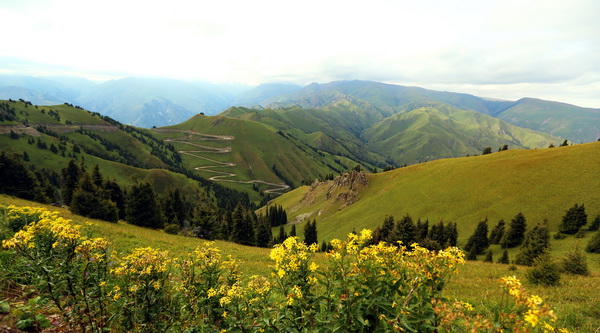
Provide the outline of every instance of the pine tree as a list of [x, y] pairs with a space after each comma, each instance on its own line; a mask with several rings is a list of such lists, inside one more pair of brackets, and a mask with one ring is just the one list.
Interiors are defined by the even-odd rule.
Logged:
[[386, 216], [380, 230], [380, 240], [383, 241], [387, 242], [391, 242], [394, 240], [391, 240], [391, 236], [395, 227], [394, 217], [392, 216]]
[[125, 194], [120, 187], [117, 182], [113, 180], [111, 181], [107, 181], [104, 185], [104, 189], [108, 199], [115, 203], [116, 207], [117, 207], [118, 213], [119, 218], [124, 219], [125, 217]]
[[44, 198], [39, 188], [39, 184], [34, 173], [29, 170], [17, 155], [9, 155], [4, 152], [0, 153], [0, 193], [17, 196], [17, 197], [29, 200], [36, 200], [42, 202], [49, 202], [49, 198]]
[[591, 223], [588, 228], [588, 231], [596, 231], [600, 229], [600, 215], [597, 215], [596, 217]]
[[115, 203], [105, 198], [102, 192], [102, 190], [95, 185], [87, 172], [84, 172], [78, 186], [73, 193], [70, 208], [71, 211], [76, 214], [88, 217], [112, 222], [116, 222], [118, 219], [118, 210]]
[[489, 238], [490, 244], [499, 244], [505, 231], [505, 223], [503, 219], [501, 219], [498, 223], [492, 230]]
[[241, 244], [246, 245], [254, 245], [254, 227], [251, 220], [250, 220], [245, 208], [239, 203], [238, 203], [232, 214], [232, 218], [233, 228], [231, 237], [231, 241]]
[[531, 266], [534, 262], [536, 258], [546, 251], [548, 250], [550, 237], [546, 223], [537, 225], [527, 233], [523, 244], [519, 252], [516, 257], [515, 263], [521, 265]]
[[416, 241], [420, 243], [428, 237], [429, 229], [429, 221], [425, 219], [425, 222], [422, 222], [421, 219], [418, 219], [416, 225], [415, 231], [416, 237]]
[[93, 169], [92, 176], [93, 183], [99, 188], [102, 188], [104, 183], [103, 178], [100, 172], [98, 164], [97, 163]]
[[509, 264], [510, 263], [508, 253], [509, 252], [505, 249], [502, 254], [502, 255], [498, 261], [498, 263], [507, 264]]
[[30, 158], [27, 152], [25, 150], [23, 153], [23, 160], [26, 161], [30, 161]]
[[576, 234], [583, 225], [587, 224], [587, 215], [585, 212], [585, 208], [583, 204], [580, 207], [577, 203], [574, 206], [567, 210], [565, 214], [562, 219], [561, 223], [559, 226], [559, 232], [567, 234]]
[[553, 260], [549, 252], [545, 251], [534, 260], [532, 267], [526, 274], [528, 281], [534, 284], [549, 286], [556, 286], [560, 284], [560, 268]]
[[318, 244], [318, 242], [316, 220], [310, 221], [310, 220], [305, 224], [304, 229], [304, 241], [307, 245]]
[[489, 241], [487, 236], [488, 230], [487, 219], [483, 220], [477, 226], [474, 232], [470, 237], [467, 242], [465, 246], [465, 250], [469, 252], [473, 250], [477, 254], [483, 254], [485, 250], [489, 247]]
[[292, 224], [289, 236], [292, 237], [293, 237], [297, 236], [296, 227], [296, 225], [294, 224]]
[[392, 240], [397, 241], [403, 242], [401, 243], [408, 248], [414, 243], [416, 242], [415, 231], [415, 226], [411, 217], [407, 213], [407, 215], [397, 222], [395, 226], [394, 230], [392, 234]]
[[279, 229], [279, 232], [276, 240], [274, 242], [279, 244], [284, 242], [288, 237], [288, 236], [283, 225], [281, 225]]
[[477, 260], [477, 254], [476, 249], [474, 246], [472, 249], [467, 252], [466, 259], [467, 260], [469, 260], [473, 261]]
[[66, 205], [70, 205], [72, 198], [73, 191], [75, 190], [78, 185], [80, 177], [81, 177], [82, 171], [78, 166], [75, 160], [71, 159], [66, 167], [62, 169], [62, 197]]
[[486, 253], [486, 255], [484, 259], [484, 263], [485, 262], [493, 263], [493, 253], [491, 249], [489, 249]]
[[179, 221], [178, 225], [188, 218], [188, 214], [186, 213], [185, 204], [181, 196], [179, 189], [175, 188], [174, 190], [169, 191], [167, 195], [163, 198], [162, 202], [162, 206], [164, 214], [168, 223], [176, 223], [173, 221]]
[[585, 249], [586, 252], [591, 253], [600, 253], [600, 231], [596, 231], [589, 241]]
[[512, 248], [520, 245], [523, 241], [526, 228], [526, 219], [524, 215], [520, 212], [512, 219], [508, 228], [505, 232], [500, 242], [501, 248]]
[[458, 231], [456, 222], [449, 222], [446, 226], [445, 228], [446, 242], [445, 246], [457, 246], [458, 235]]
[[585, 255], [577, 245], [574, 250], [565, 254], [563, 258], [561, 263], [563, 271], [564, 271], [570, 274], [586, 276], [591, 275], [587, 263], [587, 259]]
[[147, 182], [133, 185], [128, 193], [128, 196], [126, 202], [126, 221], [131, 224], [151, 228], [162, 228], [164, 225], [164, 217], [156, 194], [150, 183]]
[[491, 154], [492, 152], [492, 148], [490, 147], [485, 147], [482, 152], [482, 155]]
[[270, 221], [265, 218], [259, 218], [258, 223], [256, 230], [256, 245], [260, 247], [268, 247], [272, 240], [273, 235], [271, 230]]

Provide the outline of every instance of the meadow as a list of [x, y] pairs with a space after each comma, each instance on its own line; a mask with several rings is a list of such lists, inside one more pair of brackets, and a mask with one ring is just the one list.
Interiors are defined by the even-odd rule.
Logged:
[[[524, 275], [529, 268], [518, 266], [513, 270], [507, 265], [468, 261], [458, 267], [458, 274], [450, 276], [441, 296], [451, 300], [458, 300], [470, 303], [477, 313], [491, 315], [498, 309], [506, 296], [497, 280], [504, 276], [515, 276], [520, 279], [531, 294], [539, 295], [557, 315], [557, 327], [565, 327], [576, 332], [592, 332], [600, 328], [600, 295], [592, 291], [600, 290], [600, 259], [596, 256], [587, 261], [592, 269], [591, 275], [586, 277], [563, 275], [561, 287], [541, 287], [528, 284]], [[117, 251], [125, 254], [130, 253], [136, 248], [149, 246], [162, 250], [168, 250], [170, 258], [181, 258], [205, 242], [204, 240], [166, 234], [161, 231], [141, 228], [124, 223], [111, 223], [83, 218], [72, 214], [66, 209], [38, 204], [1, 195], [0, 204], [8, 205], [44, 207], [49, 210], [57, 211], [60, 216], [82, 225], [91, 222], [94, 237], [103, 237], [111, 243]], [[269, 276], [275, 264], [269, 257], [270, 250], [239, 245], [218, 240], [214, 245], [226, 256], [230, 255], [239, 261], [242, 273], [246, 278], [251, 275]], [[311, 258], [320, 266], [328, 266], [328, 260], [324, 254], [316, 253]]]

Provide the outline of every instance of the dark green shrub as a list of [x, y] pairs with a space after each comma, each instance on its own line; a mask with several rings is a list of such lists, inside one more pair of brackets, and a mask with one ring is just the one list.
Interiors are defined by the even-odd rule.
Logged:
[[600, 253], [600, 231], [596, 231], [594, 235], [592, 236], [585, 249], [586, 252], [593, 253]]
[[581, 275], [585, 276], [590, 275], [590, 272], [587, 263], [587, 259], [584, 253], [580, 249], [579, 247], [575, 247], [574, 251], [566, 253], [561, 262], [563, 271], [570, 274]]
[[164, 232], [170, 234], [178, 234], [180, 230], [180, 229], [179, 225], [175, 224], [169, 224], [164, 228]]
[[535, 259], [532, 268], [526, 273], [526, 277], [528, 280], [530, 282], [537, 285], [552, 286], [556, 286], [560, 285], [560, 266], [554, 262], [550, 254], [546, 251]]

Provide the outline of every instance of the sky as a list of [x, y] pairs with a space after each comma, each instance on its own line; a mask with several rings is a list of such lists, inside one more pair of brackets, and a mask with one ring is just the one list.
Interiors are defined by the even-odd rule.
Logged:
[[368, 80], [473, 94], [478, 96], [514, 100], [524, 97], [535, 97], [600, 109], [600, 1], [596, 0], [443, 0], [360, 0], [295, 0], [159, 0], [0, 0], [0, 29], [3, 33], [0, 49], [0, 73], [80, 76], [100, 80], [133, 76], [170, 78], [220, 83], [239, 83], [252, 85], [280, 82], [303, 84], [341, 80]]

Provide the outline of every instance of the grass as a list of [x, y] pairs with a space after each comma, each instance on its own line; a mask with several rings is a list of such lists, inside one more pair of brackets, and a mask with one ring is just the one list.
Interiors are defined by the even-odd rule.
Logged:
[[[464, 266], [459, 268], [459, 273], [451, 279], [444, 292], [445, 297], [469, 302], [474, 305], [476, 311], [487, 312], [500, 304], [502, 294], [498, 279], [503, 276], [514, 275], [521, 279], [530, 293], [538, 295], [551, 305], [558, 316], [558, 324], [577, 332], [592, 332], [600, 327], [600, 294], [594, 291], [600, 290], [600, 265], [593, 265], [594, 269], [591, 276], [585, 277], [563, 275], [562, 287], [539, 287], [527, 284], [524, 275], [528, 268], [520, 266], [512, 272], [506, 265], [469, 261]], [[0, 195], [0, 204], [43, 207], [47, 209], [59, 211], [61, 216], [83, 225], [89, 220], [93, 225], [94, 236], [107, 238], [119, 253], [126, 253], [137, 247], [150, 246], [169, 251], [173, 257], [182, 257], [206, 241], [204, 240], [167, 234], [161, 231], [138, 227], [121, 222], [113, 223], [89, 219], [72, 214], [67, 209], [39, 204], [16, 198]], [[266, 276], [270, 274], [269, 249], [244, 246], [217, 240], [214, 244], [226, 255], [230, 255], [239, 261], [242, 272], [247, 276], [257, 274]], [[326, 265], [326, 258], [321, 254], [316, 254], [313, 259], [320, 265]], [[499, 259], [500, 251], [495, 249], [495, 260]], [[511, 249], [511, 258], [517, 250]]]
[[329, 185], [325, 184], [311, 192], [308, 187], [299, 188], [276, 199], [273, 203], [283, 205], [291, 218], [304, 214], [317, 220], [320, 239], [340, 238], [354, 229], [379, 227], [388, 214], [399, 218], [409, 213], [413, 218], [429, 219], [430, 224], [441, 220], [457, 222], [459, 230], [459, 241], [465, 241], [473, 231], [478, 222], [488, 217], [490, 229], [502, 218], [507, 222], [519, 212], [524, 214], [530, 227], [547, 219], [552, 233], [556, 232], [565, 211], [576, 203], [584, 204], [590, 220], [600, 213], [597, 195], [600, 184], [600, 142], [565, 147], [533, 150], [510, 150], [476, 157], [445, 159], [411, 166], [368, 176], [369, 186], [357, 190], [358, 202], [343, 208], [337, 199], [337, 192], [327, 194]]

